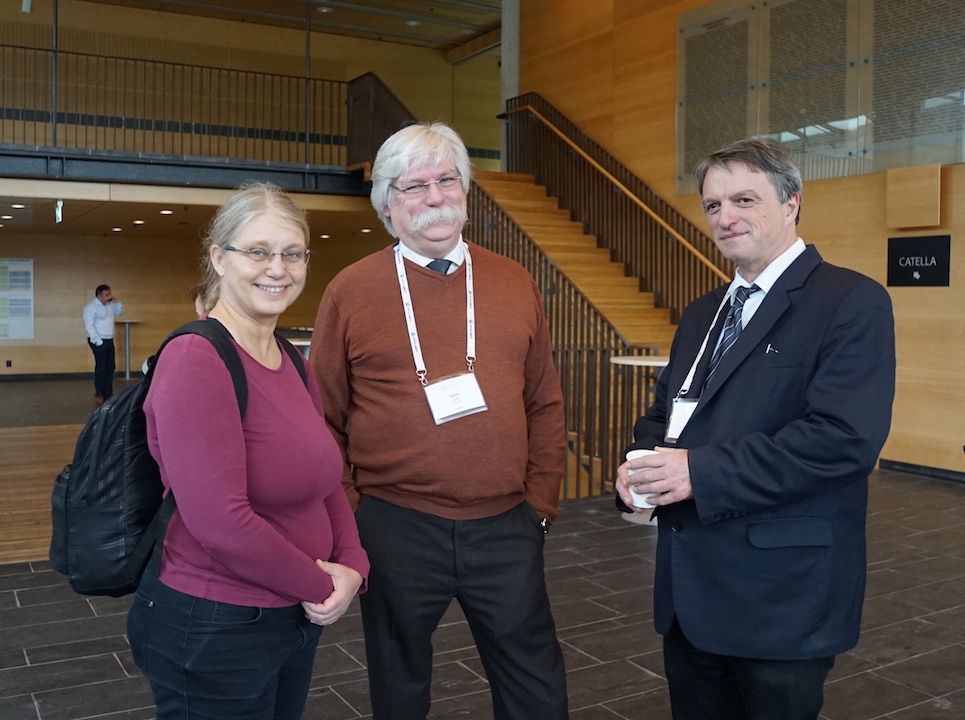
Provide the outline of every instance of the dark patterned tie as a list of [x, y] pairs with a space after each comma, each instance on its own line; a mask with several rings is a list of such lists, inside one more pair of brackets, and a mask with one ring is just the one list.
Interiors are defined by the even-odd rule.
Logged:
[[745, 302], [749, 296], [760, 289], [756, 284], [749, 287], [738, 287], [735, 292], [733, 301], [727, 314], [721, 334], [721, 339], [713, 355], [709, 366], [706, 384], [718, 366], [724, 354], [734, 345], [742, 331], [742, 313]]
[[436, 259], [427, 264], [427, 268], [446, 275], [452, 262], [447, 259], [443, 258], [441, 259]]

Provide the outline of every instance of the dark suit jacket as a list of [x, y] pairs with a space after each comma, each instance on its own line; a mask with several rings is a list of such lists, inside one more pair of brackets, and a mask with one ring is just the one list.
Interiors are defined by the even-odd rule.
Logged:
[[[694, 499], [659, 508], [654, 607], [656, 631], [666, 634], [676, 616], [690, 643], [707, 652], [764, 659], [803, 659], [837, 654], [854, 646], [858, 639], [866, 570], [865, 523], [868, 479], [890, 427], [895, 370], [893, 313], [889, 296], [882, 286], [863, 275], [825, 263], [812, 245], [777, 280], [731, 350], [723, 358], [676, 446], [687, 449]], [[663, 445], [668, 406], [682, 384], [727, 287], [723, 287], [691, 304], [683, 313], [671, 352], [670, 363], [659, 379], [655, 405], [635, 425], [635, 449]]]

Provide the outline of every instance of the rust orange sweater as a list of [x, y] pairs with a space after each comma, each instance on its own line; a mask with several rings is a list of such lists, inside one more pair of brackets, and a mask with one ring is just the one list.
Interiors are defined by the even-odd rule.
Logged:
[[[471, 244], [474, 280], [477, 345], [475, 372], [489, 410], [436, 426], [414, 368], [391, 246], [365, 258], [342, 271], [328, 286], [317, 313], [310, 360], [320, 384], [327, 423], [348, 459], [342, 480], [354, 508], [361, 493], [410, 509], [452, 519], [475, 519], [499, 514], [527, 499], [541, 517], [555, 519], [565, 456], [562, 398], [539, 293], [532, 277], [517, 263]], [[466, 371], [466, 265], [451, 274], [443, 275], [404, 261], [429, 381]]]

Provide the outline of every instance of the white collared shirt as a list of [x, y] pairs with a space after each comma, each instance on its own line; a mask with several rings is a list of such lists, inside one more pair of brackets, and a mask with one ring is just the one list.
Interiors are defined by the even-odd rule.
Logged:
[[[448, 274], [455, 272], [458, 268], [465, 261], [465, 257], [467, 245], [460, 235], [459, 241], [451, 251], [442, 258], [452, 261], [447, 273]], [[418, 265], [425, 267], [436, 258], [424, 256], [416, 252], [400, 240], [398, 244], [403, 257]]]
[[746, 328], [748, 323], [762, 303], [765, 296], [783, 273], [806, 248], [804, 241], [799, 237], [791, 246], [764, 268], [753, 283], [747, 281], [737, 272], [727, 291], [732, 305], [734, 294], [737, 288], [742, 286], [748, 287], [755, 283], [760, 290], [751, 294], [744, 303], [742, 315], [742, 328]]
[[107, 304], [103, 303], [95, 296], [84, 308], [82, 313], [86, 333], [90, 342], [96, 346], [101, 345], [104, 339], [112, 339], [114, 335], [114, 318], [124, 313], [124, 306], [120, 301], [114, 300]]

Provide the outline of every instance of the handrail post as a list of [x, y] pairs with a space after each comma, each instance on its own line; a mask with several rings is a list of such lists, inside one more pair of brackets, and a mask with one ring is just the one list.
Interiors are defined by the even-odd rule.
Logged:
[[52, 79], [51, 96], [51, 144], [54, 148], [58, 146], [58, 123], [57, 119], [58, 107], [58, 70], [59, 40], [58, 36], [59, 16], [58, 11], [59, 7], [58, 0], [52, 0], [52, 66], [51, 75]]

